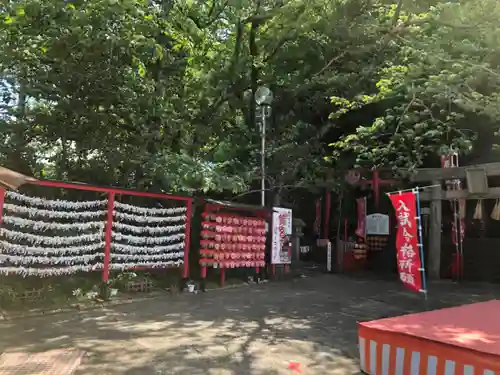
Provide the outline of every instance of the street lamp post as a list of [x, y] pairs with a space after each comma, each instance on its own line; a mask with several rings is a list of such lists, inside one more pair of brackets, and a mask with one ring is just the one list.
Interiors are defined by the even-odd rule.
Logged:
[[260, 110], [261, 124], [260, 128], [261, 132], [261, 204], [264, 208], [265, 204], [265, 157], [266, 135], [266, 119], [269, 113], [266, 109], [269, 109], [273, 99], [273, 95], [271, 91], [266, 87], [261, 86], [256, 90], [254, 99]]

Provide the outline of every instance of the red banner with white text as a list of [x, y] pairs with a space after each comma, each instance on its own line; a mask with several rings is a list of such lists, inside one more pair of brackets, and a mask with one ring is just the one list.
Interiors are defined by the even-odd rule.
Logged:
[[416, 291], [422, 291], [422, 279], [421, 272], [422, 266], [419, 248], [419, 238], [417, 216], [416, 194], [412, 192], [406, 192], [388, 195], [395, 209], [398, 226], [396, 240], [397, 258], [398, 270], [401, 281], [409, 288]]

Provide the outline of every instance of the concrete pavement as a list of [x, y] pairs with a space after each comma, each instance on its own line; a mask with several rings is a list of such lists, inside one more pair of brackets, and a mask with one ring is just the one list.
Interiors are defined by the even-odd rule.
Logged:
[[356, 322], [421, 310], [494, 298], [494, 290], [458, 288], [447, 284], [435, 287], [434, 297], [426, 303], [417, 295], [403, 291], [397, 282], [356, 279], [334, 275], [323, 275], [315, 277], [240, 287], [194, 295], [171, 296], [94, 310], [0, 322], [0, 351], [5, 352], [40, 352], [52, 349], [69, 348], [84, 350], [86, 354], [76, 375], [158, 375], [162, 374], [191, 375], [275, 375], [300, 373], [306, 375], [349, 375], [358, 373]]

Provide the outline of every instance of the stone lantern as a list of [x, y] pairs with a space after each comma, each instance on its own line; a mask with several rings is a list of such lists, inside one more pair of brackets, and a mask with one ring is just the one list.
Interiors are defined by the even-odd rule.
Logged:
[[304, 221], [302, 219], [298, 218], [293, 218], [292, 223], [292, 262], [299, 261], [300, 259], [300, 238], [303, 237], [304, 233], [303, 234], [303, 229], [306, 225]]

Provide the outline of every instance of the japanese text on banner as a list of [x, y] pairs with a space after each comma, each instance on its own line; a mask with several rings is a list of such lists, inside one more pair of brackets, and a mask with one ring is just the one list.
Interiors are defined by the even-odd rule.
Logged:
[[403, 193], [389, 195], [395, 210], [398, 226], [396, 241], [398, 271], [402, 282], [409, 288], [418, 291], [422, 291], [421, 262], [419, 248], [417, 215], [416, 208], [416, 197], [414, 192], [407, 192]]

